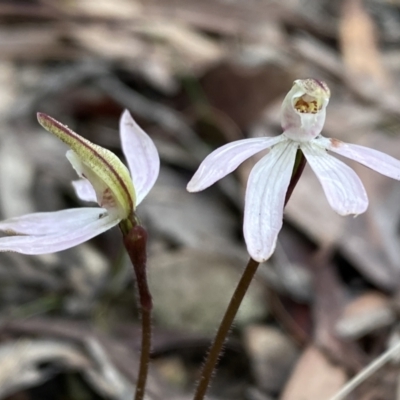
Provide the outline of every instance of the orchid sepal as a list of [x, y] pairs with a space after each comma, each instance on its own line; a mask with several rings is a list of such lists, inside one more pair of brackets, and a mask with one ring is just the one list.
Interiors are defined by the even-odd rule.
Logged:
[[128, 218], [136, 206], [136, 193], [128, 170], [118, 157], [110, 151], [92, 143], [74, 132], [66, 126], [46, 114], [38, 113], [37, 116], [39, 123], [48, 131], [56, 136], [70, 147], [71, 151], [67, 153], [67, 157], [80, 176], [88, 179], [96, 192], [98, 203], [111, 211], [116, 213], [121, 219]]
[[135, 121], [127, 109], [122, 114], [120, 120], [119, 129], [122, 148], [128, 164], [130, 173], [132, 180], [135, 184], [136, 198], [136, 205], [139, 205], [143, 199], [148, 193], [153, 186], [159, 174], [160, 166], [160, 161], [157, 149], [153, 141]]
[[87, 208], [67, 209], [62, 211], [30, 214], [5, 220], [0, 223], [0, 230], [5, 232], [12, 236], [0, 237], [0, 252], [17, 252], [23, 254], [47, 254], [65, 250], [80, 244], [110, 229], [119, 223], [119, 219], [114, 216], [107, 213], [107, 210], [96, 207], [97, 208]]

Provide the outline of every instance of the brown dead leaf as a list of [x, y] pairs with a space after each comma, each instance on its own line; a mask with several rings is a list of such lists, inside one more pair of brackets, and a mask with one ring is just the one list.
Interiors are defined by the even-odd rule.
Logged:
[[336, 324], [336, 330], [340, 336], [348, 338], [356, 339], [381, 328], [391, 325], [395, 320], [395, 312], [391, 309], [389, 299], [382, 293], [374, 291], [370, 291], [360, 296], [359, 296], [349, 303], [344, 310], [343, 314]]
[[[222, 47], [215, 41], [208, 38], [208, 37], [197, 32], [188, 25], [176, 22], [171, 23], [169, 20], [154, 20], [135, 24], [130, 29], [133, 33], [143, 35], [154, 42], [161, 41], [168, 45], [176, 57], [180, 58], [184, 64], [191, 63], [193, 68], [198, 68], [202, 64], [206, 64], [220, 60], [224, 54]], [[176, 65], [179, 66], [179, 62], [175, 58]]]
[[317, 400], [328, 399], [332, 396], [343, 386], [346, 381], [346, 375], [343, 368], [331, 364], [321, 351], [317, 347], [310, 345], [304, 352], [300, 358], [284, 390], [281, 400]]
[[280, 17], [284, 12], [278, 5], [273, 2], [267, 1], [260, 2], [256, 0], [238, 1], [232, 2], [209, 0], [198, 1], [178, 0], [154, 0], [146, 2], [142, 2], [143, 8], [143, 13], [146, 15], [166, 18], [169, 20], [182, 21], [201, 29], [211, 32], [228, 35], [235, 35], [253, 32], [271, 21]]
[[60, 3], [58, 4], [50, 0], [49, 4], [53, 7], [57, 7], [61, 11], [65, 13], [99, 19], [104, 18], [111, 19], [124, 19], [131, 18], [141, 13], [141, 6], [139, 1], [131, 0], [114, 0], [111, 2], [107, 0], [82, 0], [65, 3]]
[[333, 75], [342, 78], [343, 76], [343, 69], [342, 60], [340, 59], [338, 54], [322, 41], [308, 35], [296, 35], [293, 39], [292, 45], [294, 51], [311, 63], [316, 65]]
[[258, 386], [265, 392], [271, 392], [273, 393], [280, 392], [288, 377], [290, 371], [299, 353], [294, 344], [288, 337], [276, 328], [259, 325], [251, 325], [244, 330], [244, 339], [246, 348], [252, 362], [252, 369]]
[[74, 370], [87, 368], [90, 364], [89, 359], [82, 354], [79, 348], [71, 344], [47, 340], [27, 340], [23, 340], [4, 343], [0, 348], [0, 362], [1, 366], [0, 375], [0, 397], [2, 398], [23, 389], [38, 385], [50, 378], [51, 374], [46, 368], [40, 368], [45, 363], [54, 363], [65, 368]]
[[14, 28], [0, 28], [0, 54], [2, 59], [7, 60], [13, 60], [36, 61], [44, 59], [69, 59], [74, 58], [79, 54], [74, 49], [64, 44], [60, 40], [64, 31], [63, 27], [53, 24], [49, 24], [42, 26], [31, 26], [25, 27], [21, 26]]
[[344, 0], [342, 8], [342, 15], [339, 27], [339, 37], [341, 44], [341, 48], [343, 59], [348, 71], [350, 80], [354, 82], [358, 86], [370, 90], [366, 85], [370, 86], [372, 83], [377, 86], [382, 88], [387, 86], [388, 82], [388, 77], [387, 72], [383, 66], [377, 43], [376, 30], [374, 22], [363, 6], [362, 0]]
[[332, 256], [332, 248], [320, 249], [312, 261], [315, 292], [313, 308], [314, 313], [315, 333], [315, 343], [329, 356], [332, 361], [344, 366], [349, 370], [359, 370], [362, 366], [364, 361], [361, 353], [357, 346], [352, 342], [346, 341], [337, 335], [335, 329], [336, 324], [344, 306], [345, 298], [345, 289], [338, 277], [334, 266], [330, 260]]
[[292, 77], [289, 72], [282, 67], [272, 64], [267, 64], [257, 67], [251, 68], [247, 66], [229, 63], [223, 63], [210, 70], [201, 81], [202, 87], [209, 102], [214, 108], [219, 110], [231, 118], [242, 130], [259, 117], [265, 108], [278, 97], [283, 95], [292, 82]]
[[103, 59], [107, 60], [111, 59], [115, 61], [126, 59], [138, 58], [141, 54], [143, 57], [144, 46], [140, 41], [132, 35], [128, 35], [127, 32], [121, 29], [112, 28], [105, 24], [88, 24], [84, 25], [78, 24], [75, 26], [71, 26], [70, 37], [78, 42], [85, 50], [102, 57]]
[[[78, 355], [87, 359], [87, 365], [81, 365], [79, 370], [85, 378], [99, 394], [114, 400], [126, 399], [131, 397], [132, 390], [132, 383], [137, 380], [138, 357], [138, 350], [132, 346], [132, 342], [128, 342], [100, 332], [94, 329], [92, 323], [63, 319], [34, 318], [30, 319], [11, 321], [1, 327], [0, 334], [19, 338], [24, 337], [24, 341], [36, 343], [30, 337], [40, 337], [39, 343], [49, 343], [49, 345], [39, 347], [40, 351], [33, 354], [45, 355], [51, 360], [57, 357], [56, 351], [50, 352], [52, 343], [60, 343], [61, 349], [61, 357], [65, 353], [64, 348], [77, 349]], [[151, 367], [149, 372], [147, 390], [149, 400], [175, 400], [176, 396], [170, 393], [168, 388]], [[64, 363], [65, 369], [72, 368], [70, 364]], [[136, 343], [141, 340], [137, 337], [131, 337]], [[1, 346], [0, 348], [0, 362], [1, 360]], [[71, 353], [70, 358], [76, 355]]]

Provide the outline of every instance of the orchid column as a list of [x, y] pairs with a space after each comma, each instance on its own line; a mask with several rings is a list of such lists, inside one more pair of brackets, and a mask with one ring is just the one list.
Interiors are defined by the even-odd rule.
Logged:
[[147, 135], [134, 121], [128, 111], [124, 111], [120, 123], [120, 133], [122, 148], [129, 166], [129, 171], [118, 157], [111, 152], [88, 141], [54, 119], [42, 113], [37, 114], [39, 123], [47, 130], [71, 147], [66, 156], [81, 179], [73, 182], [77, 195], [84, 201], [97, 202], [99, 207], [74, 208], [60, 211], [29, 214], [0, 222], [0, 229], [11, 236], [0, 238], [0, 251], [11, 251], [26, 254], [44, 254], [56, 252], [76, 246], [119, 224], [123, 237], [123, 242], [131, 260], [135, 271], [142, 316], [142, 348], [138, 379], [136, 387], [135, 400], [143, 400], [151, 347], [151, 315], [152, 303], [147, 284], [146, 271], [146, 247], [147, 235], [136, 214], [136, 208], [147, 194], [154, 184], [158, 176], [160, 163], [158, 154], [153, 142]]
[[278, 234], [282, 227], [283, 211], [307, 160], [320, 182], [330, 205], [339, 215], [360, 214], [366, 211], [368, 204], [367, 194], [361, 181], [354, 171], [342, 162], [328, 154], [328, 150], [354, 160], [384, 175], [400, 180], [400, 161], [376, 150], [323, 137], [320, 134], [324, 126], [326, 111], [330, 96], [330, 90], [324, 82], [313, 79], [295, 80], [293, 87], [283, 101], [281, 112], [281, 122], [283, 133], [276, 137], [263, 137], [240, 140], [221, 147], [206, 157], [187, 186], [188, 191], [194, 192], [203, 190], [233, 171], [244, 161], [253, 155], [263, 150], [270, 149], [269, 153], [256, 163], [249, 176], [246, 190], [243, 231], [248, 252], [251, 258], [233, 295], [204, 365], [194, 399], [203, 400], [224, 342], [240, 305], [260, 262], [267, 261], [274, 251]]

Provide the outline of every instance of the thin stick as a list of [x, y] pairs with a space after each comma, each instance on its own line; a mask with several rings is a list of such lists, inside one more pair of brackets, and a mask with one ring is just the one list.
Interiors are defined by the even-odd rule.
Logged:
[[330, 400], [342, 400], [349, 394], [359, 385], [373, 374], [391, 359], [394, 355], [400, 351], [400, 342], [394, 346], [395, 347], [390, 348], [384, 353], [365, 368], [346, 384], [337, 394], [333, 396]]

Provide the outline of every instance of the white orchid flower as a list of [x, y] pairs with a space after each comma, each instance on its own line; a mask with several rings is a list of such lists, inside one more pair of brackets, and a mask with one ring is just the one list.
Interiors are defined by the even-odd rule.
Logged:
[[72, 165], [82, 179], [73, 183], [78, 196], [83, 200], [97, 202], [100, 207], [74, 208], [60, 211], [35, 213], [13, 218], [0, 222], [0, 231], [4, 231], [8, 236], [0, 238], [0, 251], [11, 251], [26, 254], [47, 254], [67, 249], [76, 246], [133, 217], [136, 208], [147, 194], [154, 184], [159, 172], [160, 162], [157, 150], [151, 139], [135, 122], [127, 110], [123, 112], [120, 122], [120, 135], [123, 151], [128, 163], [130, 172], [115, 154], [88, 141], [54, 119], [42, 113], [38, 113], [38, 121], [47, 130], [56, 136], [70, 147], [66, 155]]
[[244, 161], [253, 155], [265, 149], [271, 149], [269, 153], [256, 163], [249, 176], [246, 192], [244, 216], [244, 235], [250, 257], [259, 262], [267, 260], [274, 251], [278, 234], [282, 226], [283, 212], [285, 198], [292, 174], [297, 150], [300, 149], [321, 183], [330, 206], [340, 215], [360, 214], [366, 211], [368, 204], [367, 194], [361, 181], [354, 171], [345, 164], [329, 154], [327, 150], [352, 159], [386, 176], [400, 180], [400, 161], [386, 154], [367, 147], [345, 143], [335, 139], [326, 138], [320, 135], [325, 121], [326, 110], [331, 92], [325, 82], [313, 79], [295, 80], [293, 87], [283, 101], [281, 112], [283, 133], [276, 137], [263, 137], [240, 140], [224, 145], [206, 157], [187, 186], [187, 191], [194, 192], [203, 190], [233, 171]]

